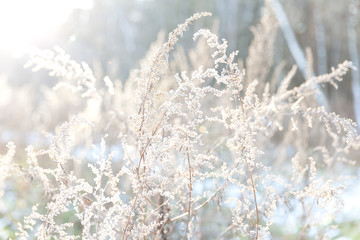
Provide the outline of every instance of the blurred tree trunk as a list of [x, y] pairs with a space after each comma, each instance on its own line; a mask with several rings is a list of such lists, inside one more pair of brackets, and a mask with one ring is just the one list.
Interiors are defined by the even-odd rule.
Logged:
[[326, 47], [325, 34], [323, 22], [321, 9], [320, 9], [316, 7], [314, 11], [313, 12], [315, 23], [315, 29], [316, 47], [317, 59], [318, 69], [318, 73], [319, 75], [326, 74], [327, 72], [327, 56]]
[[349, 15], [347, 24], [348, 32], [348, 44], [350, 59], [356, 68], [357, 69], [352, 69], [352, 84], [353, 102], [355, 118], [356, 122], [358, 126], [358, 129], [360, 129], [360, 84], [359, 63], [359, 54], [357, 44], [357, 36], [355, 28], [355, 18]]
[[[307, 77], [307, 65], [305, 55], [300, 46], [297, 40], [289, 22], [285, 12], [281, 4], [278, 0], [272, 0], [272, 6], [279, 23], [279, 25], [282, 31], [288, 47], [296, 63], [305, 80]], [[319, 94], [317, 94], [316, 99], [319, 105], [328, 107], [327, 99], [326, 99], [325, 95], [318, 85], [317, 87], [319, 90]]]

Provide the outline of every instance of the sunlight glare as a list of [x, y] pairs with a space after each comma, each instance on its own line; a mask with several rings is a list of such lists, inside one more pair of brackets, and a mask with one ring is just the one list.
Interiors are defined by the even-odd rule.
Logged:
[[93, 4], [93, 0], [0, 0], [0, 48], [7, 49], [16, 49], [50, 37], [54, 33], [55, 33], [60, 25], [65, 22], [72, 10], [77, 9], [84, 9], [88, 10], [92, 8]]

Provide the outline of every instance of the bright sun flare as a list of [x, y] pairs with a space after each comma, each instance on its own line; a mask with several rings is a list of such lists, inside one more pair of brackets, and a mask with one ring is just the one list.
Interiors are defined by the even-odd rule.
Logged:
[[77, 8], [84, 9], [91, 9], [93, 5], [93, 0], [0, 0], [0, 48], [7, 49], [11, 49], [23, 47], [34, 42], [45, 39], [55, 32], [57, 28], [65, 21], [73, 9]]

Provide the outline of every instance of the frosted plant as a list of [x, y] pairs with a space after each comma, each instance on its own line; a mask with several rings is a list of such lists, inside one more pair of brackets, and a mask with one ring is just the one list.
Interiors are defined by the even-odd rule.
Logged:
[[4, 194], [3, 189], [4, 191], [4, 183], [7, 177], [9, 177], [12, 173], [12, 171], [17, 170], [18, 166], [15, 165], [13, 161], [13, 158], [15, 154], [15, 146], [13, 142], [9, 142], [7, 145], [8, 151], [6, 155], [2, 156], [0, 156], [1, 161], [0, 170], [2, 174], [1, 173], [0, 182], [0, 196], [3, 196]]
[[[68, 86], [81, 97], [83, 109], [51, 133], [45, 133], [49, 146], [42, 148], [27, 146], [26, 172], [33, 181], [41, 184], [43, 195], [27, 217], [18, 222], [17, 238], [60, 239], [200, 239], [243, 237], [249, 239], [270, 239], [273, 225], [279, 224], [276, 217], [283, 211], [290, 215], [296, 206], [301, 206], [299, 236], [309, 235], [309, 228], [315, 229], [318, 238], [323, 238], [331, 224], [323, 221], [331, 206], [340, 211], [342, 203], [341, 194], [346, 185], [340, 171], [349, 164], [360, 145], [354, 122], [327, 111], [314, 100], [317, 93], [316, 85], [329, 83], [335, 86], [352, 66], [347, 60], [327, 75], [308, 77], [304, 84], [288, 89], [296, 71], [295, 65], [277, 88], [267, 82], [270, 66], [259, 66], [259, 54], [273, 44], [273, 38], [267, 39], [260, 34], [275, 33], [276, 25], [270, 25], [273, 20], [267, 1], [264, 17], [254, 31], [255, 36], [247, 62], [252, 70], [248, 72], [238, 64], [237, 51], [228, 53], [226, 41], [205, 28], [195, 32], [193, 39], [206, 44], [206, 52], [201, 45], [202, 54], [209, 53], [205, 65], [177, 64], [176, 69], [184, 65], [187, 69], [172, 76], [168, 66], [173, 64], [170, 55], [178, 41], [193, 21], [211, 14], [200, 13], [193, 15], [171, 33], [165, 43], [157, 42], [137, 71], [132, 72], [129, 81], [123, 85], [105, 76], [102, 81], [97, 81], [89, 67], [75, 62], [62, 50], [36, 52], [28, 65], [36, 70], [43, 69], [60, 78], [60, 85]], [[4, 172], [11, 173], [14, 146], [9, 144], [9, 152], [3, 159]], [[83, 156], [78, 151], [93, 152]], [[270, 51], [267, 58], [273, 58]], [[115, 145], [117, 152], [111, 150]]]
[[64, 50], [57, 46], [54, 48], [56, 52], [50, 51], [37, 51], [36, 49], [32, 51], [32, 56], [31, 60], [24, 66], [27, 67], [34, 66], [32, 70], [37, 71], [41, 69], [45, 69], [49, 71], [49, 75], [58, 77], [62, 80], [55, 87], [55, 89], [63, 85], [67, 86], [73, 91], [81, 91], [83, 97], [87, 97], [91, 95], [96, 92], [95, 82], [96, 80], [91, 70], [88, 65], [84, 61], [80, 64], [70, 58], [69, 54], [66, 54]]

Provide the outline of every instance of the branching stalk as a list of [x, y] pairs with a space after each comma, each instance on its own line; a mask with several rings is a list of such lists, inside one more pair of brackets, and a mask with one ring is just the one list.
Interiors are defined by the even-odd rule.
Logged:
[[[249, 175], [251, 182], [253, 193], [254, 202], [256, 210], [256, 215], [257, 219], [256, 224], [256, 240], [258, 239], [258, 231], [260, 223], [259, 216], [259, 212], [257, 202], [256, 194], [256, 190], [253, 178], [252, 172], [250, 168], [246, 158], [244, 158], [249, 174]], [[242, 111], [244, 115], [244, 121], [246, 121], [246, 114], [243, 103], [242, 98], [240, 94], [240, 90], [238, 89], [237, 88], [242, 110]], [[242, 149], [242, 153], [244, 152], [245, 148], [244, 146]], [[239, 161], [236, 166], [237, 167], [239, 163]]]

